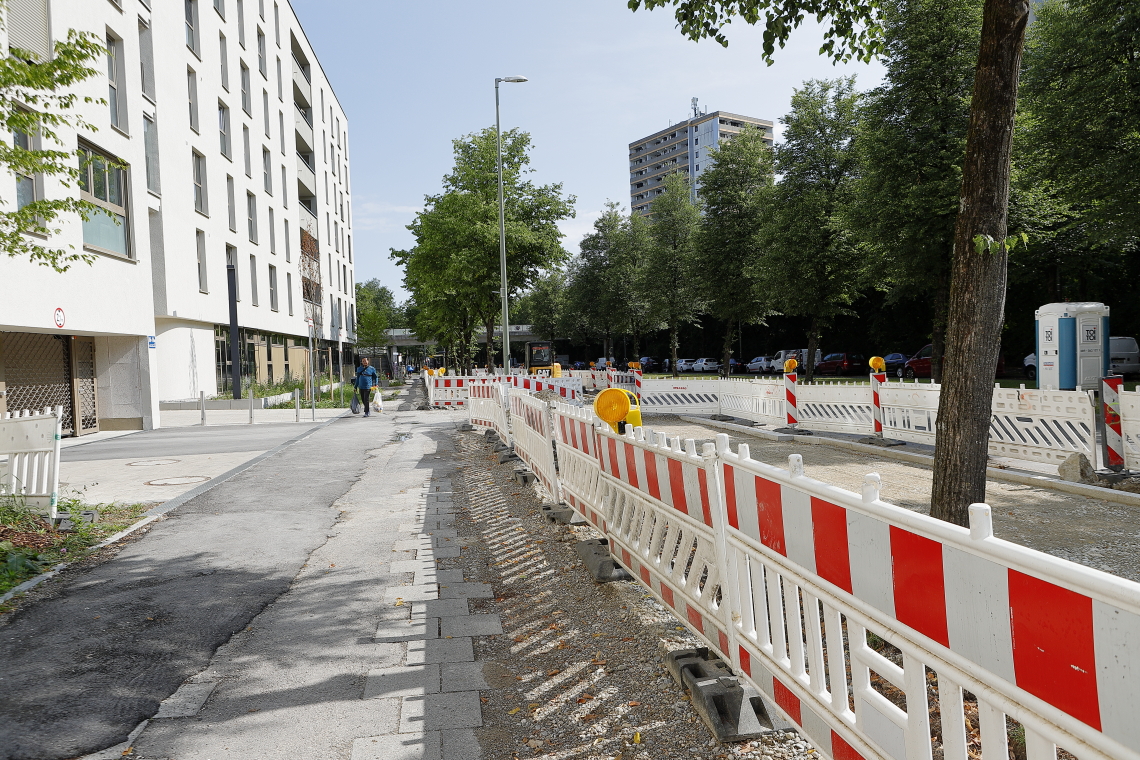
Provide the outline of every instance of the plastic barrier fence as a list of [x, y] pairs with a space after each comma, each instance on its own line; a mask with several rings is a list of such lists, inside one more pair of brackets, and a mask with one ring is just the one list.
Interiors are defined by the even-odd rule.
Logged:
[[719, 391], [719, 413], [736, 417], [764, 424], [781, 425], [785, 422], [784, 403], [784, 386], [782, 380], [759, 379], [761, 380], [734, 381]]
[[1125, 468], [1129, 470], [1140, 471], [1140, 391], [1125, 391], [1122, 387], [1119, 393], [1119, 407], [1122, 454]]
[[599, 508], [599, 484], [601, 472], [597, 460], [595, 428], [597, 421], [592, 410], [557, 402], [552, 413], [557, 454], [558, 474], [563, 499], [584, 519], [596, 522]]
[[1097, 460], [1095, 405], [1089, 391], [1061, 391], [994, 388], [993, 415], [991, 420], [989, 452], [994, 455], [1059, 464], [1074, 453], [1083, 453], [1096, 466]]
[[497, 384], [507, 381], [507, 377], [496, 377], [484, 375], [478, 376], [465, 376], [445, 375], [443, 376], [424, 376], [425, 388], [427, 392], [429, 405], [437, 407], [460, 406], [465, 406], [469, 397], [469, 392], [472, 387], [479, 385]]
[[516, 376], [512, 378], [513, 387], [528, 391], [536, 392], [546, 390], [556, 390], [562, 398], [572, 402], [580, 402], [583, 392], [583, 384], [579, 378], [558, 378], [527, 376]]
[[607, 369], [606, 373], [608, 386], [612, 388], [618, 388], [630, 391], [640, 398], [642, 391], [643, 382], [642, 377], [643, 373], [639, 370], [632, 370], [623, 372], [613, 369]]
[[62, 406], [57, 406], [54, 410], [49, 407], [38, 413], [25, 410], [15, 413], [8, 412], [0, 423], [0, 456], [7, 456], [7, 461], [0, 464], [0, 495], [20, 495], [28, 506], [47, 515], [52, 520], [58, 519], [59, 450], [62, 433]]
[[642, 413], [670, 413], [715, 414], [720, 410], [719, 395], [722, 390], [721, 380], [695, 380], [651, 379], [642, 381], [640, 405]]
[[508, 386], [505, 382], [476, 383], [469, 388], [468, 406], [471, 425], [494, 430], [506, 445], [511, 445], [508, 405]]
[[562, 501], [558, 475], [554, 457], [554, 439], [550, 403], [524, 392], [512, 391], [509, 396], [511, 434], [515, 452], [523, 462], [528, 465], [551, 498], [556, 502]]
[[820, 383], [816, 384], [798, 384], [796, 391], [796, 405], [800, 427], [823, 432], [860, 433], [874, 433], [873, 393], [870, 385], [855, 385], [843, 383]]

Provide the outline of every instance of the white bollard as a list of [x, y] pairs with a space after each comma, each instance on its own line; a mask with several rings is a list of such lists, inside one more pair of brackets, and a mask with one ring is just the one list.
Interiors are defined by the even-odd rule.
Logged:
[[200, 425], [205, 427], [206, 423], [206, 414], [205, 395], [204, 391], [200, 391]]
[[295, 389], [293, 393], [294, 397], [295, 411], [295, 422], [300, 422], [301, 395], [299, 389]]

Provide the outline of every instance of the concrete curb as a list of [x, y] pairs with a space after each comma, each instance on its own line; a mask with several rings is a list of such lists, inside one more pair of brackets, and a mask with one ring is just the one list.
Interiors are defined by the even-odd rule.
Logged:
[[[827, 437], [818, 433], [811, 436], [794, 436], [688, 415], [677, 415], [680, 419], [703, 426], [714, 427], [782, 442], [796, 442], [809, 445], [824, 445], [841, 448], [882, 458], [886, 458], [933, 467], [933, 456]], [[1033, 486], [1084, 497], [1140, 508], [1140, 494], [1061, 480], [1036, 473], [1002, 468], [988, 467], [987, 477], [995, 480]]]
[[[296, 436], [175, 498], [148, 510], [140, 520], [101, 542], [85, 550], [84, 555], [106, 547], [124, 538], [199, 495], [228, 480], [264, 460], [278, 453], [286, 447], [305, 438], [348, 414], [346, 412], [316, 425]], [[22, 583], [0, 596], [0, 605], [17, 595], [28, 591], [57, 574], [72, 563], [65, 562], [56, 565], [49, 570]]]

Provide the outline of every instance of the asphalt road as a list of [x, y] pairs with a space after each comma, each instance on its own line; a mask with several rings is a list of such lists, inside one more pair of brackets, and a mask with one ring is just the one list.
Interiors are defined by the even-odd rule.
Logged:
[[[204, 668], [215, 651], [288, 589], [311, 553], [325, 542], [338, 514], [331, 506], [363, 474], [367, 452], [390, 438], [391, 426], [383, 417], [340, 419], [181, 506], [113, 559], [62, 583], [57, 596], [2, 619], [0, 629], [0, 760], [51, 760], [76, 757], [119, 743], [187, 678]], [[90, 459], [163, 456], [177, 441], [178, 453], [188, 454], [187, 429], [141, 433], [68, 449], [64, 456]], [[200, 453], [268, 449], [299, 434], [297, 425], [263, 425], [241, 430], [205, 428], [195, 432]]]
[[61, 462], [69, 462], [137, 458], [141, 459], [188, 455], [269, 450], [307, 431], [311, 424], [283, 423], [269, 424], [163, 428], [68, 447], [61, 450]]

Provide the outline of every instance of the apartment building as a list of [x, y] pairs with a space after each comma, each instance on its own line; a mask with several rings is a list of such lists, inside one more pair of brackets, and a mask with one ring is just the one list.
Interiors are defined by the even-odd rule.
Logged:
[[[93, 265], [77, 264], [63, 275], [18, 259], [0, 258], [6, 296], [0, 304], [0, 410], [65, 405], [65, 426], [75, 435], [97, 429], [144, 429], [160, 425], [159, 402], [228, 393], [230, 380], [228, 264], [234, 265], [243, 377], [261, 382], [309, 376], [309, 342], [312, 337], [317, 371], [326, 377], [350, 367], [355, 318], [348, 120], [288, 0], [7, 0], [5, 42], [45, 57], [70, 28], [97, 33], [108, 49], [99, 75], [83, 82], [76, 91], [106, 103], [81, 105], [80, 115], [92, 126], [61, 133], [62, 149], [81, 151], [89, 176], [80, 193], [110, 212], [87, 221], [64, 219], [50, 246], [70, 245], [96, 256]], [[69, 190], [50, 178], [36, 178], [37, 191], [54, 198]], [[0, 197], [16, 199], [16, 177], [0, 182]]]
[[722, 111], [702, 112], [693, 97], [691, 117], [629, 144], [629, 160], [631, 209], [641, 214], [650, 214], [653, 197], [663, 192], [662, 184], [668, 175], [683, 171], [690, 179], [695, 192], [700, 188], [700, 174], [711, 164], [710, 150], [731, 139], [747, 126], [759, 129], [766, 135], [766, 140], [770, 146], [773, 138], [773, 125], [771, 121]]

